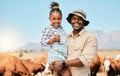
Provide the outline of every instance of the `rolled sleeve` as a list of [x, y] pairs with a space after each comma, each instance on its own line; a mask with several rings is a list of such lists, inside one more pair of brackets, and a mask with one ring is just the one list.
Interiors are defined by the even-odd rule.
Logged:
[[50, 39], [44, 39], [42, 40], [41, 41], [41, 45], [43, 46], [47, 46], [49, 44], [47, 44], [49, 40]]
[[79, 58], [83, 64], [84, 66], [88, 66], [89, 62], [85, 56], [80, 56]]
[[84, 66], [88, 66], [91, 61], [92, 61], [96, 54], [97, 50], [97, 44], [98, 46], [97, 39], [95, 37], [91, 37], [88, 41], [88, 42], [84, 49], [83, 50], [82, 56], [79, 57], [79, 58], [84, 65]]

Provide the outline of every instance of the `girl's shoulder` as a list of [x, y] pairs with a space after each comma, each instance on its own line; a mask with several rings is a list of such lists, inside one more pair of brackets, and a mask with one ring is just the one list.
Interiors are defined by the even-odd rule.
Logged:
[[49, 26], [46, 27], [43, 31], [43, 32], [48, 33], [52, 33], [56, 32], [56, 29], [53, 27], [49, 25]]
[[53, 28], [49, 25], [50, 26], [45, 27], [45, 29], [49, 29]]
[[47, 30], [52, 30], [53, 28], [53, 27], [49, 25], [50, 26], [45, 27], [44, 31]]

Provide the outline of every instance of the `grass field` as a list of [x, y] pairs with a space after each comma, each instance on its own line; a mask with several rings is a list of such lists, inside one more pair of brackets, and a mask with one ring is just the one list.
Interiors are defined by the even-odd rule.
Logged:
[[[45, 55], [43, 54], [47, 52], [45, 51], [31, 51], [29, 52], [20, 51], [16, 52], [4, 52], [18, 57], [26, 58], [30, 58], [33, 59], [35, 57], [39, 57], [43, 55]], [[107, 57], [114, 57], [118, 54], [120, 54], [120, 50], [99, 50], [96, 52], [100, 55], [105, 55]]]

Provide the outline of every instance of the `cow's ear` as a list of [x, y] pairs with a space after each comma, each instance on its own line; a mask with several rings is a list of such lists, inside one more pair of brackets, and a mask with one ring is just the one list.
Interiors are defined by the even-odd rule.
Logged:
[[116, 67], [117, 68], [115, 64], [116, 63], [112, 63], [111, 65], [111, 69], [114, 71], [116, 71]]

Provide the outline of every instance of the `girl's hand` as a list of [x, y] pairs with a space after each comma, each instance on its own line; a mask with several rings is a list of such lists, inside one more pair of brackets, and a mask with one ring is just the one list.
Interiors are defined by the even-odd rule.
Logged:
[[55, 42], [59, 42], [60, 40], [60, 35], [55, 35], [54, 40]]
[[51, 38], [48, 42], [49, 45], [54, 43], [55, 42], [54, 38]]
[[60, 35], [55, 35], [55, 37], [50, 39], [48, 42], [49, 45], [54, 43], [55, 42], [59, 42], [60, 40]]

